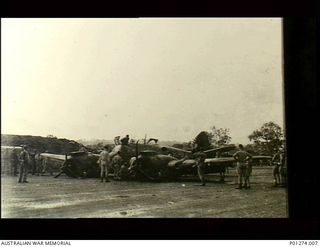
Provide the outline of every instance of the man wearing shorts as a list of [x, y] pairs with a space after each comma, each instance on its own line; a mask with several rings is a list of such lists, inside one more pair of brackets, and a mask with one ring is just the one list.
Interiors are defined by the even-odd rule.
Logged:
[[239, 147], [239, 151], [236, 152], [233, 156], [234, 158], [237, 162], [238, 182], [238, 187], [235, 189], [242, 189], [242, 182], [244, 179], [244, 188], [246, 189], [248, 188], [247, 185], [249, 170], [249, 165], [248, 163], [249, 161], [252, 157], [249, 153], [244, 150], [243, 145], [240, 144]]
[[108, 150], [109, 147], [106, 145], [105, 147], [104, 145], [104, 149], [100, 154], [100, 156], [98, 162], [100, 166], [100, 175], [101, 181], [102, 183], [105, 179], [105, 182], [109, 182], [108, 175], [108, 167], [110, 162], [110, 158]]

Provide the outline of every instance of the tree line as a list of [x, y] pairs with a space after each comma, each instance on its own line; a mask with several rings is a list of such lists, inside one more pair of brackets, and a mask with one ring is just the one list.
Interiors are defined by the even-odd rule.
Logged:
[[[255, 154], [264, 155], [272, 155], [279, 150], [280, 147], [284, 147], [285, 141], [284, 134], [282, 128], [274, 122], [270, 121], [265, 123], [259, 128], [253, 131], [248, 137], [249, 141], [253, 142], [253, 143], [245, 145], [245, 149]], [[222, 146], [230, 144], [232, 140], [229, 129], [225, 128], [217, 128], [216, 126], [212, 126], [209, 131], [203, 131], [199, 133], [191, 143], [199, 147], [208, 148], [213, 148]]]

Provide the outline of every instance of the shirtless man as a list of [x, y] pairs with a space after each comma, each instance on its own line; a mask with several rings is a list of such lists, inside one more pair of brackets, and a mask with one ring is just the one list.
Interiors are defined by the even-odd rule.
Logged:
[[120, 172], [121, 167], [123, 163], [123, 159], [122, 159], [120, 151], [118, 151], [116, 155], [113, 157], [112, 161], [114, 172], [114, 178], [115, 180], [119, 180], [121, 179]]
[[204, 162], [206, 157], [205, 153], [202, 152], [198, 152], [194, 154], [196, 159], [196, 163], [198, 175], [201, 182], [200, 186], [204, 186], [206, 185], [205, 174], [205, 164]]
[[108, 167], [110, 162], [110, 158], [108, 150], [109, 148], [110, 147], [106, 145], [105, 147], [104, 145], [104, 149], [100, 154], [100, 156], [98, 162], [100, 166], [100, 175], [101, 181], [102, 183], [105, 179], [105, 182], [109, 182], [108, 175]]

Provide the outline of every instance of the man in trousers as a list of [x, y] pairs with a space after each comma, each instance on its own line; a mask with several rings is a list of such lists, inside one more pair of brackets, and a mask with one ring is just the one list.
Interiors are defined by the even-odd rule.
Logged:
[[28, 151], [26, 146], [23, 146], [23, 149], [20, 154], [19, 159], [19, 183], [28, 183], [27, 178], [29, 167], [29, 161], [30, 159]]

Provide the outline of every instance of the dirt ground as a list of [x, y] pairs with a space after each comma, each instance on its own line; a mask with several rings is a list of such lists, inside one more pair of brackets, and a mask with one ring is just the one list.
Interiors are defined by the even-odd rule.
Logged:
[[193, 186], [198, 183], [197, 178], [186, 177], [176, 182], [163, 182], [159, 183], [130, 181], [112, 181], [108, 183], [102, 183], [97, 179], [73, 179], [62, 175], [56, 179], [51, 176], [29, 176], [29, 184], [17, 183], [18, 177], [1, 176], [1, 218], [74, 218], [143, 217], [161, 217], [171, 218], [186, 217], [239, 218], [272, 218], [287, 217], [287, 198], [286, 189], [273, 187], [272, 171], [270, 167], [259, 168], [253, 170], [251, 189], [245, 190], [236, 190], [236, 175], [234, 169], [230, 169], [226, 177], [226, 182], [222, 183], [217, 182], [219, 178], [217, 175], [207, 175], [209, 181], [205, 187]]

